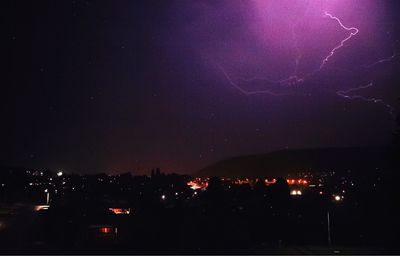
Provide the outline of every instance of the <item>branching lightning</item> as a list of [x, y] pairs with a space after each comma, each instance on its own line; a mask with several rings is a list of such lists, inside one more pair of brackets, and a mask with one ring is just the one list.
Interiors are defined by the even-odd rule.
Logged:
[[358, 99], [368, 102], [379, 104], [380, 104], [387, 108], [390, 114], [393, 114], [394, 110], [394, 108], [390, 105], [386, 103], [381, 99], [377, 98], [369, 98], [359, 95], [349, 95], [354, 92], [355, 92], [372, 87], [374, 85], [373, 82], [370, 82], [370, 83], [366, 85], [348, 89], [349, 90], [345, 90], [337, 91], [336, 94], [341, 97], [351, 100]]
[[[229, 83], [238, 90], [245, 95], [265, 94], [268, 94], [274, 96], [282, 96], [289, 95], [289, 93], [276, 93], [266, 89], [267, 90], [262, 90], [246, 91], [235, 82], [233, 80], [227, 73], [224, 68], [220, 65], [218, 65], [219, 68], [222, 72]], [[265, 78], [252, 78], [252, 80], [261, 79], [265, 80], [263, 79]]]
[[[327, 56], [323, 58], [319, 67], [299, 78], [298, 71], [302, 56], [302, 55], [298, 45], [298, 40], [293, 26], [292, 30], [294, 45], [297, 53], [294, 62], [294, 70], [291, 76], [278, 80], [274, 80], [263, 77], [256, 77], [241, 79], [239, 79], [240, 82], [235, 82], [221, 65], [218, 65], [220, 69], [229, 83], [238, 90], [245, 95], [268, 94], [274, 96], [284, 96], [294, 94], [292, 93], [277, 93], [272, 91], [271, 89], [246, 91], [239, 83], [249, 83], [257, 81], [264, 81], [266, 87], [275, 86], [291, 86], [300, 84], [323, 70], [327, 65], [330, 60], [341, 48], [345, 47], [345, 44], [360, 32], [358, 28], [345, 26], [339, 18], [324, 10], [323, 15], [328, 18], [336, 22], [342, 30], [349, 31], [349, 35], [339, 42], [339, 44], [332, 48]], [[384, 99], [366, 97], [356, 94], [352, 94], [373, 86], [372, 80], [369, 84], [345, 90], [340, 90], [336, 92], [336, 95], [349, 100], [355, 100], [357, 99], [372, 103], [380, 104], [387, 108], [390, 114], [392, 114], [394, 110], [392, 106], [384, 102]], [[392, 56], [378, 60], [370, 64], [364, 66], [364, 68], [371, 68], [384, 63], [392, 61], [397, 57], [398, 53], [393, 53]]]

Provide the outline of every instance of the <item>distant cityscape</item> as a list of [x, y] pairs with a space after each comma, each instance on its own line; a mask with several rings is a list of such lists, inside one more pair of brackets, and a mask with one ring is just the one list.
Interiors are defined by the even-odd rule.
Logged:
[[400, 224], [400, 33], [400, 0], [312, 0], [94, 1], [19, 1], [11, 0], [2, 5], [4, 31], [2, 59], [6, 67], [1, 77], [0, 174], [0, 255], [97, 255], [155, 255], [159, 254], [200, 255], [329, 255], [400, 254], [399, 238]]
[[[114, 252], [176, 252], [205, 253], [223, 250], [261, 252], [277, 250], [283, 246], [296, 246], [304, 243], [319, 246], [346, 245], [370, 247], [383, 253], [391, 241], [382, 234], [389, 234], [391, 215], [385, 208], [390, 209], [391, 205], [387, 197], [388, 180], [383, 170], [375, 167], [375, 172], [361, 177], [348, 170], [339, 174], [333, 170], [317, 172], [298, 171], [283, 177], [242, 178], [192, 177], [187, 175], [167, 174], [158, 169], [152, 170], [151, 175], [136, 176], [129, 173], [114, 175], [101, 174], [89, 175], [70, 174], [61, 170], [55, 171], [3, 167], [1, 171], [0, 202], [0, 233], [3, 243], [2, 252]], [[385, 225], [371, 224], [371, 218], [380, 220]], [[22, 232], [24, 236], [16, 238], [12, 232]], [[150, 238], [154, 236], [160, 237], [155, 241]]]

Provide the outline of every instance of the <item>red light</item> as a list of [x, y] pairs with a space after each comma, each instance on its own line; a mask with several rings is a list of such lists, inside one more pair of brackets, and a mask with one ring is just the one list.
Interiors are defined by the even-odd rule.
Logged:
[[307, 184], [308, 183], [305, 179], [303, 182], [303, 184]]
[[127, 209], [123, 208], [109, 208], [110, 212], [111, 211], [115, 214], [130, 214], [130, 210], [128, 207]]
[[111, 228], [107, 227], [102, 227], [101, 229], [100, 227], [100, 232], [104, 234], [108, 234], [111, 233]]

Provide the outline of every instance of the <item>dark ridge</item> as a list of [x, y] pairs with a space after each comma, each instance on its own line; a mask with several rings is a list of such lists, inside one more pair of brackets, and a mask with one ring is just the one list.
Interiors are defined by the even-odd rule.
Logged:
[[241, 156], [229, 158], [215, 163], [196, 172], [194, 176], [203, 177], [217, 176], [234, 178], [241, 177], [277, 177], [281, 176], [284, 177], [290, 174], [300, 171], [308, 171], [312, 172], [327, 171], [336, 171], [338, 172], [351, 170], [360, 172], [361, 174], [365, 171], [383, 167], [385, 162], [386, 154], [386, 147], [349, 147], [347, 148], [327, 148], [287, 150], [276, 151], [264, 154]]

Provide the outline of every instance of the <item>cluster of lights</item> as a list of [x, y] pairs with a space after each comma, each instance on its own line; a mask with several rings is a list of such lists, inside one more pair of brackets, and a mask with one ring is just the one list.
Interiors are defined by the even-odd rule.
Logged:
[[265, 183], [268, 185], [276, 183], [276, 179], [272, 179], [272, 180], [265, 179]]
[[239, 185], [245, 184], [249, 184], [251, 183], [249, 179], [247, 178], [245, 179], [238, 179], [234, 181], [234, 184]]
[[114, 213], [114, 214], [121, 215], [129, 215], [130, 213], [130, 208], [110, 208], [108, 209]]
[[303, 185], [307, 185], [308, 183], [308, 181], [307, 180], [299, 179], [298, 180], [292, 179], [287, 179], [287, 183], [290, 185], [296, 184]]
[[203, 190], [207, 188], [208, 186], [207, 178], [206, 180], [199, 179], [201, 178], [197, 178], [196, 179], [189, 181], [187, 184], [191, 189], [195, 190], [199, 189], [203, 189]]
[[291, 193], [291, 195], [295, 196], [299, 196], [303, 194], [302, 193], [300, 190], [292, 190]]

